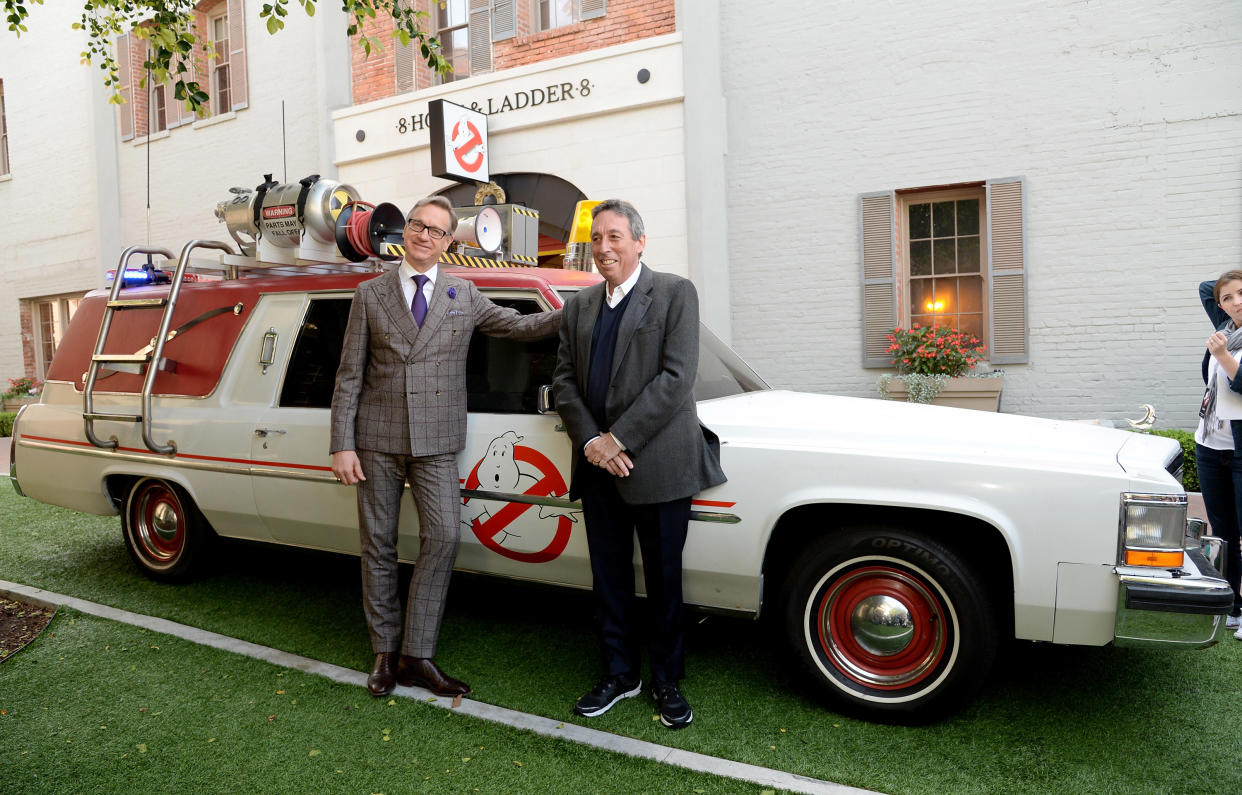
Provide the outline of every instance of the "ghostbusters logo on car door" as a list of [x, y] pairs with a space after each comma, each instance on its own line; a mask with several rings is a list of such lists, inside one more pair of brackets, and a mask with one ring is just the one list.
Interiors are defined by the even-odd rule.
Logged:
[[[511, 502], [503, 503], [469, 496], [463, 500], [462, 520], [485, 547], [505, 557], [522, 562], [539, 563], [555, 559], [564, 551], [581, 510], [577, 507], [558, 507]], [[568, 489], [563, 478], [551, 461], [536, 449], [518, 444], [525, 438], [510, 430], [490, 441], [484, 455], [471, 470], [465, 482], [466, 489], [534, 497], [566, 497]]]

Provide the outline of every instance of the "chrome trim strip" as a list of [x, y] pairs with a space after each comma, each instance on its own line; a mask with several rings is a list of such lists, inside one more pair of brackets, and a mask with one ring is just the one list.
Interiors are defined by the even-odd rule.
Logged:
[[[80, 448], [69, 445], [21, 439], [20, 445], [62, 452], [139, 463], [157, 462], [160, 466], [182, 467], [193, 470], [328, 483], [336, 483], [335, 476], [327, 471], [297, 471], [261, 465], [244, 465], [194, 461], [179, 457], [157, 456], [151, 453], [136, 453], [109, 451], [96, 448]], [[580, 502], [557, 498], [505, 493], [461, 488], [460, 493], [462, 497], [551, 507], [581, 511]], [[727, 512], [690, 510], [690, 520], [713, 523], [736, 524], [741, 522], [741, 517]]]
[[[463, 488], [459, 491], [463, 497], [489, 500], [493, 501], [545, 506], [575, 510], [582, 510], [579, 502], [559, 498], [545, 497], [467, 489]], [[715, 511], [704, 511], [690, 510], [690, 521], [696, 521], [733, 524], [740, 523], [741, 519], [737, 515]]]
[[550, 497], [540, 497], [521, 494], [514, 494], [462, 488], [460, 492], [464, 498], [475, 498], [494, 501], [536, 505], [576, 510], [582, 510], [580, 502]]
[[70, 454], [98, 457], [106, 459], [148, 464], [155, 463], [162, 467], [170, 466], [232, 474], [250, 474], [251, 468], [247, 466], [196, 461], [145, 452], [141, 453], [118, 452], [100, 448], [79, 448], [75, 446], [31, 440], [22, 437], [19, 444], [27, 447], [52, 450]]

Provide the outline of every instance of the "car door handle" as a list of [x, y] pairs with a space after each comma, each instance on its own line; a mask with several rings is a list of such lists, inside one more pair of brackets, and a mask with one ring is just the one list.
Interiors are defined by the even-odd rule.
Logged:
[[254, 431], [255, 435], [259, 437], [266, 437], [270, 435], [282, 435], [287, 433], [287, 431], [283, 429], [259, 428]]

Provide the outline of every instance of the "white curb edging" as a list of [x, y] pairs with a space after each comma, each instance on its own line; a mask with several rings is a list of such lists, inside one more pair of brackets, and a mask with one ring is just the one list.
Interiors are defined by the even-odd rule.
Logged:
[[[669, 747], [467, 699], [454, 708], [450, 699], [439, 697], [422, 688], [397, 686], [393, 694], [459, 713], [548, 736], [692, 770], [801, 793], [842, 795], [872, 792], [776, 770]], [[53, 609], [61, 605], [92, 615], [177, 637], [188, 641], [328, 678], [339, 683], [365, 687], [367, 674], [160, 618], [131, 612], [77, 598], [11, 582], [0, 580], [0, 595], [21, 599]]]

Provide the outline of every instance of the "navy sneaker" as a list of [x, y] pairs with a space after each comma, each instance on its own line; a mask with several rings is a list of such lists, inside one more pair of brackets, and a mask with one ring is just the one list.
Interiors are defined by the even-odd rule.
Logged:
[[613, 707], [618, 701], [635, 696], [641, 691], [641, 680], [637, 678], [629, 678], [621, 676], [604, 676], [592, 690], [578, 699], [574, 707], [574, 713], [584, 717], [593, 717], [603, 714]]
[[665, 726], [672, 729], [682, 728], [690, 724], [693, 719], [693, 711], [676, 683], [656, 683], [653, 687], [652, 696], [658, 703], [661, 723]]

